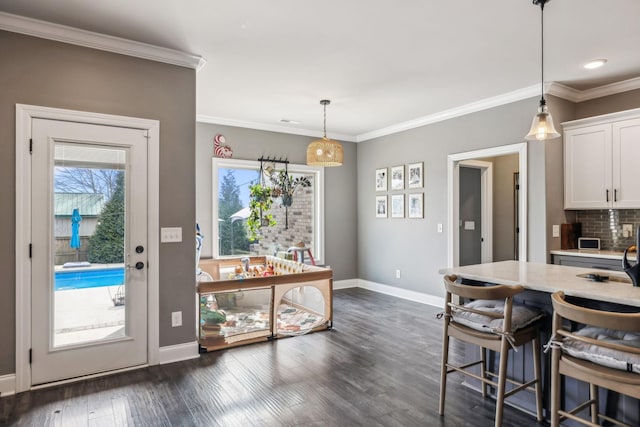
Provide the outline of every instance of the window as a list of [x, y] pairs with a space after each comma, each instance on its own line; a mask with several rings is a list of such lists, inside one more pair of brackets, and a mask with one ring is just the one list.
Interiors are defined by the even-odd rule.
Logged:
[[[309, 178], [311, 187], [298, 187], [294, 194], [292, 206], [286, 208], [282, 203], [282, 197], [275, 198], [269, 213], [273, 215], [277, 225], [270, 227], [262, 227], [257, 240], [250, 240], [246, 222], [249, 215], [249, 186], [260, 182], [260, 162], [214, 158], [212, 170], [212, 194], [213, 242], [219, 242], [213, 245], [213, 258], [226, 257], [238, 257], [250, 255], [272, 255], [280, 251], [285, 251], [301, 242], [310, 248], [317, 263], [323, 263], [324, 257], [324, 168], [293, 164], [288, 164], [288, 173], [295, 178], [303, 176]], [[264, 163], [264, 167], [271, 166], [278, 170], [284, 168], [283, 164]]]

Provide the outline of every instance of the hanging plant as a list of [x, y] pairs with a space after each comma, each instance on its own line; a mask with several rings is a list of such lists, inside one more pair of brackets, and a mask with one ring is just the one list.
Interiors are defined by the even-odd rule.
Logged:
[[304, 176], [293, 178], [293, 176], [288, 174], [286, 170], [281, 170], [271, 172], [270, 180], [275, 184], [272, 190], [272, 194], [275, 197], [281, 197], [282, 203], [285, 207], [290, 207], [293, 202], [293, 195], [298, 187], [310, 187], [311, 183], [308, 177]]
[[250, 193], [250, 203], [249, 201], [250, 214], [247, 220], [247, 224], [249, 231], [249, 239], [257, 241], [260, 228], [264, 226], [275, 226], [276, 222], [273, 216], [269, 211], [273, 203], [272, 192], [272, 188], [261, 184], [254, 184], [249, 187]]

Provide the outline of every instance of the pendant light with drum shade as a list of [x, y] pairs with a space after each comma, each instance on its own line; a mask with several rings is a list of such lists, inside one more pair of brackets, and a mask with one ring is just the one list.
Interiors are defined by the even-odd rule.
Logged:
[[307, 165], [314, 166], [323, 166], [327, 167], [336, 166], [342, 166], [344, 155], [342, 146], [339, 142], [328, 139], [326, 135], [326, 106], [330, 104], [330, 100], [321, 100], [320, 104], [324, 106], [324, 131], [323, 138], [318, 140], [312, 141], [307, 148]]
[[560, 136], [554, 126], [552, 117], [548, 110], [544, 96], [544, 21], [543, 17], [544, 7], [550, 0], [533, 0], [533, 5], [540, 5], [541, 13], [541, 82], [542, 94], [539, 105], [538, 112], [533, 119], [531, 128], [525, 139], [529, 141], [554, 139]]

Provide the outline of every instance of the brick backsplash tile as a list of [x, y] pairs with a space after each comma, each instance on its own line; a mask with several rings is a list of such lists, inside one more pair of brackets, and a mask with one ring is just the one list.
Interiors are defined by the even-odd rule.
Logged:
[[[616, 250], [621, 251], [630, 246], [635, 244], [636, 229], [640, 224], [640, 210], [631, 209], [621, 210], [609, 209], [611, 210], [592, 210], [576, 211], [576, 222], [582, 223], [582, 236], [600, 238], [601, 242], [601, 248], [605, 250]], [[631, 237], [625, 238], [622, 234], [622, 224], [632, 224], [632, 228], [633, 232]]]

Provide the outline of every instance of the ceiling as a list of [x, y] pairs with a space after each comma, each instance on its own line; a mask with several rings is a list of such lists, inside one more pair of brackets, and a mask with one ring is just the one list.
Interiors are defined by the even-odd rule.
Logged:
[[[540, 8], [527, 0], [464, 0], [446, 1], [420, 0], [387, 1], [379, 0], [255, 0], [233, 1], [211, 0], [55, 0], [2, 0], [1, 11], [204, 56], [208, 63], [197, 73], [197, 114], [200, 121], [311, 135], [322, 134], [323, 118], [321, 99], [332, 100], [327, 109], [327, 137], [360, 142], [394, 128], [464, 106], [527, 88], [532, 95], [540, 85]], [[640, 77], [640, 0], [555, 0], [545, 6], [545, 79], [582, 90]], [[595, 58], [607, 58], [606, 66], [596, 70], [584, 70], [582, 64]], [[533, 116], [538, 101], [531, 106]]]

